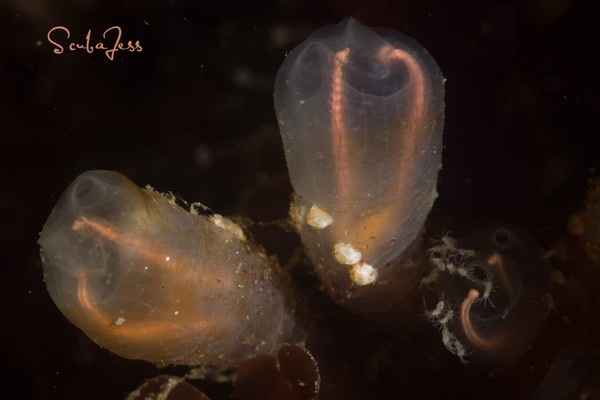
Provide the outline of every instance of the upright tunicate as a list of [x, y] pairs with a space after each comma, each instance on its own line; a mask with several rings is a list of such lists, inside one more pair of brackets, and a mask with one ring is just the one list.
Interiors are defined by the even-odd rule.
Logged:
[[345, 298], [351, 289], [388, 280], [392, 263], [398, 261], [419, 235], [436, 196], [436, 183], [441, 161], [444, 108], [444, 80], [436, 63], [426, 50], [413, 39], [391, 30], [368, 28], [351, 17], [337, 24], [318, 30], [288, 55], [278, 72], [275, 87], [275, 106], [294, 194], [290, 214], [310, 257], [327, 290], [338, 300]]

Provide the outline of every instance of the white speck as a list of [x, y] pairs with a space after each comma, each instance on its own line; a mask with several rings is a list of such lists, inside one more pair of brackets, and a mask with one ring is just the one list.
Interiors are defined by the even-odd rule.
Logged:
[[144, 270], [146, 271], [150, 268], [148, 266], [144, 266]]
[[143, 21], [146, 26], [149, 26], [151, 24], [146, 20]]
[[307, 224], [316, 229], [323, 229], [333, 223], [333, 220], [330, 214], [326, 211], [322, 209], [315, 205], [313, 205], [310, 209], [306, 217]]
[[361, 252], [354, 248], [351, 244], [344, 242], [340, 242], [334, 245], [334, 256], [337, 261], [342, 264], [348, 265], [352, 265], [357, 264], [361, 260], [362, 256]]
[[120, 317], [118, 318], [114, 321], [114, 325], [119, 326], [123, 325], [125, 323], [126, 319], [124, 317]]
[[218, 214], [214, 214], [208, 218], [217, 226], [225, 230], [240, 241], [246, 241], [245, 235], [241, 227], [234, 222], [229, 219], [222, 216]]
[[36, 46], [39, 47], [42, 45], [42, 40], [37, 40], [36, 42]]
[[367, 285], [372, 283], [377, 280], [377, 270], [370, 265], [364, 262], [360, 262], [353, 265], [350, 271], [350, 275], [351, 279], [356, 285], [361, 286]]
[[168, 256], [164, 259], [168, 262], [170, 261], [170, 257]]
[[179, 313], [179, 311], [175, 311], [174, 314], [174, 315], [178, 315]]

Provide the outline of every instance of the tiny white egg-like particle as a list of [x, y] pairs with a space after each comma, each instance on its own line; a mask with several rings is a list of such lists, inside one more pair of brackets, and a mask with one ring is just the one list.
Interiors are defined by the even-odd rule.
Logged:
[[369, 285], [377, 280], [377, 270], [370, 265], [364, 262], [360, 262], [355, 264], [351, 268], [350, 273], [350, 277], [353, 282], [354, 283], [359, 286]]
[[356, 264], [361, 261], [362, 256], [361, 252], [355, 248], [349, 243], [344, 242], [340, 242], [334, 245], [334, 256], [337, 261], [342, 264], [348, 265], [352, 265]]
[[333, 223], [333, 219], [329, 213], [315, 205], [312, 205], [306, 217], [306, 221], [308, 225], [316, 229], [323, 229], [332, 224]]

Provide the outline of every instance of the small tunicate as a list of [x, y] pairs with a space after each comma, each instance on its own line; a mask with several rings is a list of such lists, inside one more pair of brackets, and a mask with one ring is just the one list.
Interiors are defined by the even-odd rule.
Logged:
[[530, 347], [541, 328], [549, 310], [550, 280], [550, 268], [543, 256], [543, 250], [527, 233], [516, 227], [501, 225], [478, 231], [456, 240], [446, 237], [430, 249], [431, 275], [425, 279], [428, 283], [435, 282], [438, 295], [438, 304], [431, 310], [425, 310], [426, 319], [441, 331], [442, 344], [464, 362], [473, 361], [490, 365], [502, 366], [509, 365], [521, 357]]

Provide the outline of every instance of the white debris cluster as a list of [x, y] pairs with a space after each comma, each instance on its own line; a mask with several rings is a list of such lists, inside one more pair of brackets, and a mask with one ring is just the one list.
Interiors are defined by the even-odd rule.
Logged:
[[337, 262], [341, 264], [350, 266], [350, 277], [353, 283], [359, 286], [362, 286], [370, 284], [376, 281], [377, 277], [377, 271], [374, 267], [367, 263], [362, 258], [362, 253], [351, 244], [346, 242], [339, 242], [334, 245], [333, 255]]
[[[444, 235], [428, 252], [431, 269], [429, 275], [421, 280], [421, 285], [429, 285], [436, 282], [443, 276], [454, 276], [465, 279], [471, 282], [483, 292], [482, 301], [488, 301], [493, 289], [493, 280], [486, 272], [486, 277], [482, 279], [474, 275], [474, 269], [472, 261], [477, 255], [474, 250], [461, 248], [457, 246], [456, 240], [448, 235]], [[466, 363], [467, 351], [464, 345], [451, 330], [453, 320], [461, 316], [450, 301], [444, 300], [443, 293], [437, 304], [431, 311], [425, 306], [424, 317], [435, 326], [440, 328], [442, 342], [449, 352], [458, 356], [462, 363]]]
[[[353, 283], [358, 286], [364, 286], [375, 282], [378, 276], [377, 271], [374, 267], [363, 260], [361, 252], [350, 243], [341, 241], [335, 244], [333, 250], [333, 255], [336, 261], [341, 264], [349, 267], [349, 276]], [[307, 225], [316, 230], [322, 230], [328, 227], [334, 223], [333, 217], [325, 210], [313, 204], [306, 214], [305, 221]], [[301, 218], [302, 210], [295, 209], [290, 211], [294, 223], [297, 224]]]

